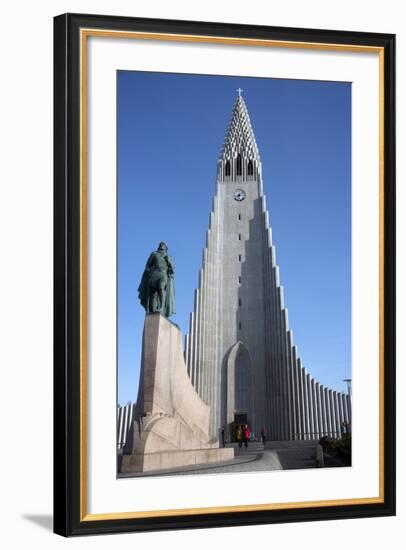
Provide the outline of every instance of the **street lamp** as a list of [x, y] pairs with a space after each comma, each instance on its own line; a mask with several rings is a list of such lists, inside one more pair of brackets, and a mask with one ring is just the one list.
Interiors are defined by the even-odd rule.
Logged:
[[351, 385], [352, 379], [344, 379], [343, 381], [347, 383], [347, 392], [349, 397], [351, 398], [352, 396], [352, 389]]

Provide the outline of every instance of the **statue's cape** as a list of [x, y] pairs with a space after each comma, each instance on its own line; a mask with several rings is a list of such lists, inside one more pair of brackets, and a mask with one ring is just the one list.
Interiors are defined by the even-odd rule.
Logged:
[[169, 275], [168, 277], [166, 291], [165, 309], [164, 314], [166, 317], [170, 317], [171, 315], [175, 314], [175, 290], [174, 279], [173, 275]]
[[148, 305], [149, 291], [149, 270], [146, 268], [143, 273], [142, 278], [140, 284], [138, 288], [138, 295], [140, 302], [145, 309], [147, 309]]

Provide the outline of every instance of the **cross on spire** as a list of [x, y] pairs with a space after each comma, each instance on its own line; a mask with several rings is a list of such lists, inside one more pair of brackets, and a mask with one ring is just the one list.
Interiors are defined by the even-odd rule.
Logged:
[[252, 129], [246, 104], [241, 94], [244, 91], [240, 88], [236, 88], [237, 97], [235, 98], [231, 116], [220, 154], [219, 159], [226, 161], [237, 158], [238, 154], [247, 159], [254, 161], [260, 162], [260, 158], [253, 130]]

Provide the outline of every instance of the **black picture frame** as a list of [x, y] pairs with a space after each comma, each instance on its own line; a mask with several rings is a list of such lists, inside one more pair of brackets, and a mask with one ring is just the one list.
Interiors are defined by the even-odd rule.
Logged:
[[[395, 35], [387, 34], [271, 27], [262, 26], [75, 14], [64, 14], [54, 18], [54, 532], [64, 536], [83, 535], [140, 531], [199, 528], [385, 516], [395, 515], [395, 239]], [[81, 216], [80, 205], [81, 152], [80, 147], [81, 116], [80, 58], [80, 32], [82, 28], [119, 31], [226, 37], [303, 43], [359, 46], [379, 48], [383, 57], [384, 124], [383, 129], [383, 189], [384, 193], [383, 216], [383, 338], [383, 461], [382, 498], [380, 502], [343, 505], [304, 507], [282, 509], [224, 512], [131, 518], [88, 520], [83, 512], [83, 496], [81, 489], [83, 435], [81, 427], [81, 396], [83, 391], [81, 375], [81, 272], [80, 249]]]

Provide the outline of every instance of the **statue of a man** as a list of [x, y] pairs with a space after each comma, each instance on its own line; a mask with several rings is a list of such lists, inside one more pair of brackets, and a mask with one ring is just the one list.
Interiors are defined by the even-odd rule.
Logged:
[[174, 266], [173, 262], [168, 253], [168, 246], [162, 241], [157, 250], [151, 253], [148, 259], [138, 290], [140, 302], [145, 309], [147, 313], [160, 313], [166, 317], [172, 316], [175, 312]]

